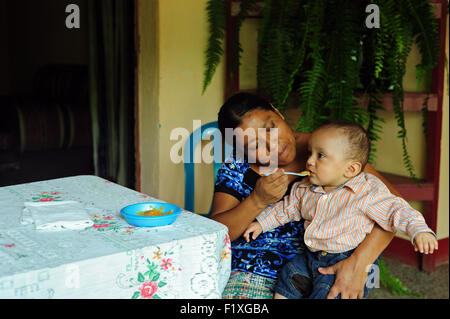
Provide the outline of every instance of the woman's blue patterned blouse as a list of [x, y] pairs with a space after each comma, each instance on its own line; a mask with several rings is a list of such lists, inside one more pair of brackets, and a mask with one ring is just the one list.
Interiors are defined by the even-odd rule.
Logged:
[[[277, 279], [279, 270], [290, 260], [301, 251], [302, 246], [300, 239], [300, 227], [303, 227], [303, 220], [299, 222], [291, 222], [277, 228], [272, 231], [260, 234], [255, 240], [251, 240], [248, 244], [242, 236], [236, 240], [232, 242], [232, 271], [244, 271], [271, 278]], [[242, 161], [238, 162], [233, 155], [219, 169], [215, 186], [215, 192], [222, 192], [227, 193], [235, 197], [241, 202], [248, 197], [253, 190], [260, 175], [251, 169], [249, 163]], [[292, 182], [285, 195], [289, 194], [292, 184], [297, 181]]]

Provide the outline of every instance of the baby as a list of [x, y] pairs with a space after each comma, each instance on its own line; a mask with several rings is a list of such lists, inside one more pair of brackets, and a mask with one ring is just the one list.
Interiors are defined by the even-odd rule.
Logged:
[[[251, 232], [253, 240], [262, 232], [268, 231], [288, 222], [302, 218], [305, 220], [304, 241], [307, 248], [304, 252], [299, 254], [283, 267], [275, 290], [275, 298], [313, 298], [320, 299], [326, 297], [335, 279], [335, 275], [321, 275], [316, 268], [330, 266], [350, 256], [353, 251], [371, 231], [376, 223], [385, 230], [405, 232], [409, 235], [416, 251], [423, 253], [432, 253], [439, 247], [435, 235], [426, 224], [422, 215], [411, 207], [405, 200], [391, 194], [385, 185], [376, 177], [362, 171], [368, 160], [370, 152], [370, 142], [365, 131], [361, 126], [351, 123], [334, 122], [320, 126], [313, 132], [308, 146], [310, 154], [306, 166], [311, 176], [293, 185], [290, 195], [265, 209], [247, 229], [243, 235], [248, 242]], [[365, 286], [364, 298], [369, 291]]]

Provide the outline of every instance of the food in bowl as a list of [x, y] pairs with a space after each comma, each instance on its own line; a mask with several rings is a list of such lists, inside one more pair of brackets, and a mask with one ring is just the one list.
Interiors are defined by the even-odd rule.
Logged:
[[146, 217], [155, 216], [163, 216], [168, 215], [173, 213], [172, 209], [168, 212], [164, 212], [164, 206], [161, 206], [159, 209], [155, 208], [150, 209], [150, 210], [143, 211], [139, 211], [135, 214], [138, 216], [148, 216]]
[[138, 203], [127, 206], [121, 209], [121, 214], [129, 224], [139, 227], [147, 227], [164, 226], [173, 223], [182, 210], [181, 208], [175, 205], [166, 203], [154, 202], [147, 202], [145, 203]]

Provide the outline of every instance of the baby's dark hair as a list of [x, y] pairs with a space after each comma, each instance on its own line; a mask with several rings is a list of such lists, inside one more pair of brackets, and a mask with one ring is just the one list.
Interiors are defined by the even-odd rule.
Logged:
[[360, 125], [352, 122], [342, 121], [331, 121], [321, 125], [314, 130], [332, 128], [340, 130], [343, 135], [347, 138], [349, 148], [346, 153], [348, 158], [360, 162], [362, 166], [361, 171], [363, 170], [368, 162], [369, 157], [371, 149], [370, 144], [370, 140], [365, 129]]
[[223, 105], [220, 110], [218, 114], [218, 126], [221, 133], [224, 138], [225, 136], [225, 128], [229, 128], [234, 129], [238, 127], [242, 122], [242, 117], [248, 112], [256, 109], [260, 109], [273, 111], [272, 105], [265, 99], [257, 95], [249, 93], [242, 92], [234, 95], [227, 100]]

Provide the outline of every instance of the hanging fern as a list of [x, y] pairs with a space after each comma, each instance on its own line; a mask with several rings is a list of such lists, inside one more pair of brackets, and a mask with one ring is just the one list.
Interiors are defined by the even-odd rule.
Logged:
[[433, 8], [429, 5], [429, 1], [425, 0], [414, 0], [414, 2], [407, 0], [405, 2], [409, 15], [413, 22], [413, 35], [416, 36], [415, 40], [420, 50], [422, 59], [420, 64], [416, 66], [416, 70], [417, 86], [419, 91], [423, 82], [425, 81], [425, 88], [427, 95], [423, 102], [421, 111], [423, 118], [423, 130], [426, 137], [428, 136], [428, 107], [429, 95], [431, 91], [431, 79], [430, 75], [439, 58], [439, 40], [437, 32], [437, 24], [434, 15]]
[[[358, 11], [353, 8], [353, 3], [349, 1], [344, 1], [336, 0], [327, 2], [329, 6], [327, 16], [331, 20], [325, 31], [330, 38], [327, 50], [329, 54], [326, 58], [327, 62], [328, 86], [327, 98], [324, 107], [328, 109], [330, 120], [343, 120], [356, 122], [360, 124], [360, 109], [355, 108], [355, 90], [359, 83], [359, 73], [360, 65], [359, 60], [361, 48], [361, 41], [360, 22], [358, 19]], [[340, 15], [333, 14], [333, 12], [340, 12]]]
[[367, 133], [370, 140], [371, 146], [371, 152], [369, 158], [369, 163], [373, 163], [375, 159], [377, 149], [376, 148], [376, 142], [380, 140], [380, 135], [378, 135], [382, 133], [382, 123], [385, 123], [384, 119], [377, 115], [377, 112], [384, 110], [384, 109], [380, 100], [380, 93], [377, 87], [373, 84], [374, 80], [369, 87], [367, 110], [368, 115], [367, 124]]
[[416, 71], [418, 86], [418, 88], [425, 79], [427, 92], [430, 92], [431, 84], [429, 75], [437, 63], [439, 56], [439, 40], [437, 32], [437, 24], [434, 18], [434, 9], [430, 5], [428, 0], [404, 0], [407, 16], [412, 22], [412, 32], [421, 54], [421, 63], [416, 66]]
[[367, 98], [367, 117], [366, 126], [371, 145], [371, 152], [369, 158], [369, 163], [373, 164], [376, 156], [376, 142], [379, 141], [382, 130], [382, 123], [385, 123], [384, 119], [377, 114], [379, 112], [385, 110], [380, 99], [383, 93], [382, 87], [379, 85], [382, 73], [384, 69], [385, 55], [384, 53], [388, 50], [386, 38], [385, 34], [375, 29], [373, 30], [369, 30], [366, 35], [363, 36], [363, 54], [365, 59], [361, 68], [361, 74], [367, 74], [368, 77], [361, 76], [362, 86], [366, 88], [361, 100], [361, 104]]
[[227, 0], [209, 0], [206, 7], [209, 26], [209, 35], [207, 48], [205, 52], [206, 58], [206, 69], [204, 73], [203, 88], [202, 93], [204, 93], [211, 81], [223, 54], [223, 42], [226, 30], [227, 8]]
[[406, 61], [411, 49], [413, 38], [412, 26], [405, 18], [404, 14], [405, 8], [401, 3], [394, 0], [383, 0], [378, 2], [380, 9], [382, 21], [385, 28], [379, 31], [386, 33], [388, 40], [392, 47], [391, 54], [386, 57], [385, 70], [393, 95], [394, 113], [398, 128], [397, 136], [401, 141], [403, 156], [403, 163], [412, 178], [417, 181], [414, 169], [407, 148], [407, 132], [405, 124], [404, 113], [403, 78], [406, 71]]
[[258, 90], [269, 96], [273, 103], [280, 107], [285, 106], [286, 101], [291, 89], [292, 77], [292, 62], [294, 55], [298, 52], [297, 48], [297, 44], [295, 40], [297, 29], [292, 27], [292, 23], [289, 23], [298, 10], [299, 7], [298, 2], [294, 2], [290, 0], [266, 0], [258, 39], [258, 67], [257, 71], [258, 81]]
[[[437, 36], [437, 27], [429, 0], [374, 0], [349, 1], [345, 0], [265, 0], [258, 34], [258, 59], [257, 74], [258, 92], [267, 97], [274, 104], [282, 108], [288, 104], [293, 93], [298, 95], [298, 107], [302, 115], [295, 129], [309, 133], [326, 119], [341, 119], [353, 121], [366, 127], [371, 141], [372, 149], [370, 163], [375, 159], [376, 143], [379, 139], [384, 120], [378, 114], [383, 108], [379, 98], [390, 92], [393, 96], [394, 113], [398, 128], [397, 136], [401, 141], [404, 165], [411, 176], [417, 181], [414, 168], [407, 147], [407, 133], [404, 114], [403, 79], [406, 69], [406, 61], [414, 42], [418, 45], [422, 60], [416, 67], [417, 85], [426, 87], [426, 93], [430, 94], [430, 73], [436, 64], [439, 53], [439, 40]], [[223, 53], [222, 46], [226, 23], [227, 0], [209, 0], [207, 7], [210, 35], [206, 52], [206, 66], [203, 91], [207, 88]], [[368, 29], [365, 25], [365, 7], [372, 3], [378, 5], [381, 18], [379, 29]], [[253, 0], [243, 0], [237, 17], [235, 34], [237, 35], [247, 13], [257, 1]], [[242, 49], [237, 37], [234, 42], [232, 77], [239, 67]], [[423, 101], [424, 129], [426, 133], [428, 97]], [[365, 109], [361, 98], [361, 91], [367, 100]]]
[[327, 73], [326, 75], [325, 61], [323, 57], [323, 44], [324, 36], [321, 28], [325, 17], [324, 0], [319, 0], [313, 4], [305, 5], [306, 15], [308, 17], [307, 24], [308, 29], [305, 37], [309, 44], [310, 53], [308, 59], [312, 65], [311, 69], [304, 72], [305, 79], [298, 88], [298, 92], [300, 95], [300, 103], [299, 108], [302, 114], [296, 128], [299, 131], [310, 132], [322, 122], [326, 117], [322, 114], [317, 114], [317, 110], [320, 110], [323, 102], [323, 98], [325, 94], [326, 83]]

